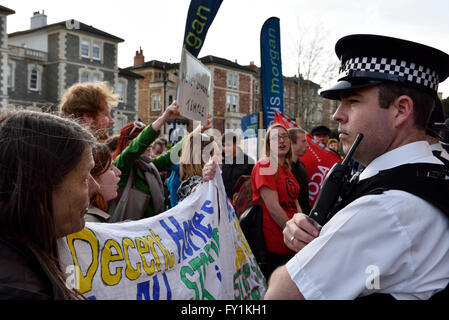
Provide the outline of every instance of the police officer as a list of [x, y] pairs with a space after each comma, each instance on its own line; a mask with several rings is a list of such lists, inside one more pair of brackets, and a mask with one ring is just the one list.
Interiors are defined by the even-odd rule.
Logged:
[[[375, 194], [363, 195], [348, 202], [322, 227], [305, 215], [297, 214], [288, 222], [284, 230], [284, 243], [297, 253], [287, 264], [278, 268], [271, 276], [265, 299], [352, 299], [377, 293], [387, 294], [396, 299], [427, 299], [447, 286], [449, 279], [449, 224], [447, 200], [432, 198], [432, 203], [408, 191], [387, 188]], [[409, 41], [377, 35], [350, 35], [339, 40], [336, 45], [336, 54], [340, 58], [342, 75], [336, 85], [319, 93], [325, 98], [342, 101], [332, 118], [339, 123], [338, 133], [346, 154], [359, 132], [365, 136], [352, 157], [365, 167], [354, 190], [367, 181], [372, 182], [396, 173], [404, 168], [417, 167], [431, 173], [444, 189], [448, 190], [443, 163], [434, 156], [426, 139], [426, 125], [431, 114], [439, 83], [449, 76], [449, 55], [436, 49]], [[428, 184], [417, 189], [427, 189]], [[431, 178], [422, 178], [427, 183]]]

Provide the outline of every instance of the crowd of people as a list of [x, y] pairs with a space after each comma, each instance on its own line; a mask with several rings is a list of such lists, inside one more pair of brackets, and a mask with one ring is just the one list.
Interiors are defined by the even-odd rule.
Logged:
[[[0, 298], [29, 299], [78, 299], [81, 295], [66, 287], [64, 275], [59, 266], [57, 239], [82, 230], [86, 222], [110, 223], [154, 217], [181, 202], [205, 182], [212, 180], [219, 169], [230, 203], [236, 205], [237, 184], [246, 176], [253, 206], [260, 206], [263, 219], [262, 230], [267, 256], [260, 269], [269, 281], [266, 299], [352, 299], [377, 293], [387, 294], [397, 299], [427, 299], [446, 287], [449, 279], [449, 203], [434, 196], [449, 190], [447, 181], [449, 156], [440, 141], [445, 128], [442, 114], [433, 115], [442, 108], [435, 99], [435, 83], [449, 76], [449, 56], [435, 49], [402, 40], [379, 36], [359, 35], [342, 38], [335, 48], [347, 73], [335, 87], [321, 92], [322, 97], [342, 101], [332, 118], [339, 124], [339, 140], [330, 137], [331, 133], [326, 126], [318, 126], [311, 131], [313, 137], [343, 158], [359, 132], [365, 135], [354, 156], [360, 176], [354, 189], [341, 197], [325, 224], [320, 225], [310, 217], [309, 178], [306, 168], [300, 159], [308, 150], [307, 133], [300, 128], [288, 129], [280, 124], [272, 124], [266, 132], [264, 156], [257, 161], [241, 151], [239, 137], [230, 133], [223, 134], [220, 141], [206, 132], [210, 125], [199, 127], [172, 146], [160, 135], [163, 125], [179, 117], [179, 105], [175, 100], [151, 125], [133, 120], [121, 128], [119, 135], [109, 137], [109, 131], [114, 123], [110, 113], [119, 98], [107, 83], [78, 83], [69, 88], [62, 98], [59, 116], [31, 111], [2, 112], [0, 118]], [[378, 59], [408, 61], [430, 68], [425, 82], [411, 77], [384, 77], [386, 62], [373, 71], [362, 70], [354, 60], [374, 55]], [[418, 171], [417, 178], [405, 179], [415, 189], [379, 180], [381, 175], [397, 177], [395, 169], [410, 164], [425, 164], [406, 173]], [[375, 291], [366, 286], [366, 268], [372, 264], [379, 269], [382, 286]], [[431, 64], [426, 56], [437, 57]], [[372, 191], [370, 185], [382, 186]], [[426, 195], [417, 189], [427, 189]]]

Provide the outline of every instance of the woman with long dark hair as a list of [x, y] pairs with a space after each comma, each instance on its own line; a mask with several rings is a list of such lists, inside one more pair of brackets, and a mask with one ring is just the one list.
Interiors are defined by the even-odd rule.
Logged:
[[0, 114], [0, 299], [77, 299], [77, 293], [66, 286], [65, 273], [60, 267], [58, 252], [57, 239], [82, 230], [85, 224], [84, 217], [89, 204], [88, 187], [94, 184], [90, 172], [94, 165], [91, 147], [95, 140], [91, 134], [76, 123], [53, 115], [29, 111], [17, 111]]

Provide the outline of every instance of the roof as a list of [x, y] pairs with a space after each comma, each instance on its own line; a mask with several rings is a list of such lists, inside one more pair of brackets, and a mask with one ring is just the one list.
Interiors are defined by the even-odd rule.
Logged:
[[15, 14], [15, 11], [4, 6], [1, 6], [0, 4], [0, 12], [2, 13], [6, 13], [7, 15], [14, 14]]
[[[75, 30], [79, 32], [91, 34], [107, 39], [117, 42], [124, 42], [124, 40], [120, 38], [93, 27], [85, 24], [81, 22], [79, 24], [79, 28], [74, 29], [74, 28], [67, 27], [67, 22], [70, 22], [70, 20], [60, 22], [48, 25], [38, 28], [21, 31], [16, 32], [8, 34], [8, 38], [30, 34], [38, 31], [47, 30], [52, 30], [62, 28], [60, 27], [70, 30]], [[76, 21], [73, 18], [71, 22]]]
[[147, 62], [146, 62], [143, 64], [138, 66], [134, 66], [126, 68], [128, 70], [138, 69], [147, 68], [151, 68], [164, 69], [164, 65], [166, 70], [176, 69], [179, 68], [179, 63], [170, 63], [164, 62], [157, 60], [152, 60]]
[[129, 68], [127, 68], [123, 69], [119, 68], [119, 76], [121, 76], [133, 78], [140, 79], [144, 79], [144, 77], [140, 75], [129, 70]]
[[245, 66], [239, 65], [239, 64], [226, 59], [210, 55], [198, 59], [204, 64], [215, 64], [240, 70], [252, 73], [256, 73], [250, 68]]

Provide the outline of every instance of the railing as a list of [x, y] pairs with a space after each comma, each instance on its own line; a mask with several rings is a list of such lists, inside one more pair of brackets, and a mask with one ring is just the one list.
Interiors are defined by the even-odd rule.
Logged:
[[48, 55], [46, 52], [38, 50], [22, 47], [10, 45], [8, 47], [10, 54], [22, 57], [25, 57], [37, 60], [45, 61], [48, 60]]

